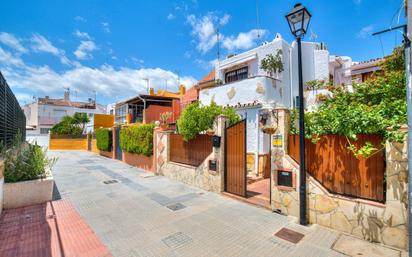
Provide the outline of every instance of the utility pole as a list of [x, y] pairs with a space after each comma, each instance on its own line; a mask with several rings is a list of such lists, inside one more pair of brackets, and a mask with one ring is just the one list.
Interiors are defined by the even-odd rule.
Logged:
[[[412, 83], [411, 64], [412, 56], [410, 45], [405, 49], [406, 78], [407, 80], [407, 102], [408, 124], [408, 185], [408, 196], [409, 205], [408, 203], [409, 211], [409, 216], [408, 218], [409, 222], [408, 227], [409, 225], [409, 253], [412, 253], [412, 226], [411, 222], [412, 210], [411, 208], [412, 204], [412, 130]], [[412, 0], [407, 0], [405, 8], [406, 8], [407, 22], [407, 28], [405, 31], [407, 34], [407, 39], [411, 42], [412, 30]]]

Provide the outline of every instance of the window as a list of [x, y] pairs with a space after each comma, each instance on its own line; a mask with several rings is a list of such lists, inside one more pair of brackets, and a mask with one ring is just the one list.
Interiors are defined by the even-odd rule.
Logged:
[[245, 79], [249, 78], [248, 77], [248, 67], [246, 66], [247, 67], [243, 67], [236, 70], [230, 71], [225, 74], [225, 83], [228, 83]]
[[50, 130], [50, 128], [40, 128], [40, 134], [48, 134]]

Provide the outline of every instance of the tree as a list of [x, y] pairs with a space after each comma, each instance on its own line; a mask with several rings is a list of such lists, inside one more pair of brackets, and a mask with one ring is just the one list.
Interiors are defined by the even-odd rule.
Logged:
[[81, 125], [82, 131], [84, 131], [86, 124], [91, 121], [90, 120], [87, 115], [86, 113], [75, 113], [73, 116], [73, 124], [77, 125]]
[[283, 71], [284, 71], [284, 69], [282, 59], [282, 50], [280, 49], [278, 49], [275, 55], [271, 54], [268, 54], [261, 62], [261, 67], [264, 71], [268, 73], [272, 76]]

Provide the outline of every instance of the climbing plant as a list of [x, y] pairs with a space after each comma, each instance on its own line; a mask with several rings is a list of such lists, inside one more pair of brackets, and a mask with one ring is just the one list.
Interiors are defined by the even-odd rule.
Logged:
[[225, 115], [229, 117], [229, 125], [233, 124], [240, 120], [240, 118], [237, 114], [234, 109], [230, 107], [224, 108], [218, 105], [214, 102], [207, 106], [202, 106], [198, 101], [189, 105], [185, 108], [177, 122], [177, 126], [179, 134], [183, 136], [184, 140], [188, 141], [196, 137], [196, 135], [209, 129], [212, 129], [216, 117], [221, 114]]
[[[404, 132], [399, 131], [401, 125], [407, 123], [406, 90], [406, 82], [403, 49], [397, 47], [391, 55], [385, 58], [380, 64], [382, 71], [376, 74], [366, 81], [358, 84], [353, 84], [353, 91], [350, 91], [341, 86], [328, 88], [332, 91], [332, 96], [328, 96], [315, 112], [305, 112], [305, 134], [307, 138], [317, 141], [320, 135], [331, 134], [336, 134], [345, 136], [348, 140], [348, 149], [352, 151], [356, 156], [362, 156], [367, 157], [384, 148], [383, 147], [378, 149], [368, 142], [362, 147], [358, 148], [351, 144], [349, 140], [356, 140], [358, 134], [379, 134], [383, 135], [385, 139], [391, 142], [395, 141], [402, 142], [405, 136]], [[291, 117], [291, 133], [298, 133], [300, 130], [296, 127], [298, 115], [293, 111]]]

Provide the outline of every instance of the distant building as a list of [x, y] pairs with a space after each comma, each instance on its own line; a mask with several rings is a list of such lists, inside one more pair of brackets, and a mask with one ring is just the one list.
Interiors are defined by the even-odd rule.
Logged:
[[185, 86], [181, 85], [178, 92], [171, 92], [163, 90], [158, 90], [156, 93], [153, 88], [150, 88], [148, 95], [144, 94], [138, 95], [126, 100], [116, 103], [115, 108], [115, 123], [118, 124], [143, 123], [151, 123], [160, 120], [160, 114], [166, 112], [171, 112], [172, 116], [169, 121], [172, 123], [176, 121], [180, 114], [180, 101], [182, 97], [186, 92]]
[[34, 103], [27, 104], [22, 107], [26, 117], [26, 124], [27, 132], [31, 134], [48, 134], [50, 130], [53, 126], [61, 121], [64, 116], [70, 116], [76, 113], [87, 113], [91, 118], [94, 113], [101, 114], [106, 113], [106, 107], [96, 103], [91, 99], [87, 102], [71, 101], [69, 91], [64, 92], [64, 98], [60, 99], [54, 99], [47, 96], [38, 98]]
[[367, 61], [355, 63], [351, 66], [351, 79], [353, 83], [357, 83], [364, 82], [371, 77], [374, 73], [379, 72], [381, 71], [380, 62], [383, 60], [380, 58], [376, 59], [372, 59]]

